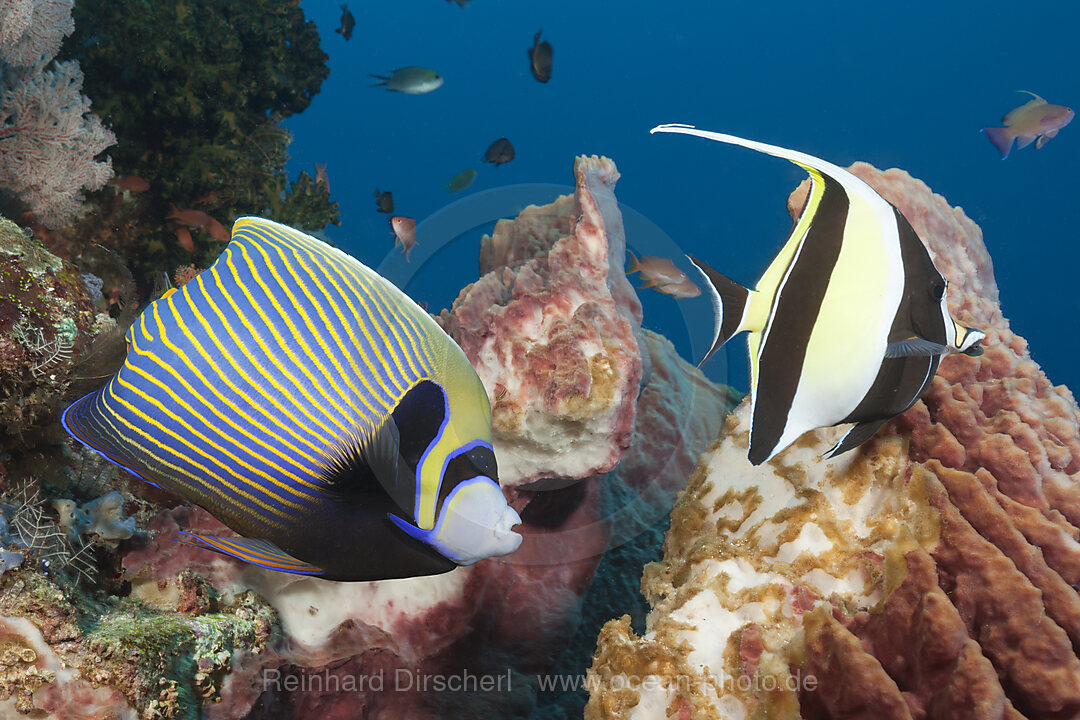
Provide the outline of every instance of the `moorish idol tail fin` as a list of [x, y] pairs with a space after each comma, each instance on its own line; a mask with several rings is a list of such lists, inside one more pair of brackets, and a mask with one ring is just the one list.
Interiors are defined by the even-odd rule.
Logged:
[[821, 456], [827, 459], [847, 452], [861, 445], [870, 439], [889, 419], [882, 419], [857, 423], [830, 449]]
[[262, 567], [282, 572], [307, 575], [323, 575], [325, 570], [295, 558], [268, 541], [241, 537], [223, 537], [203, 535], [178, 531], [181, 536], [177, 541], [182, 543], [228, 555]]
[[1004, 159], [1008, 157], [1010, 153], [1014, 138], [1007, 128], [991, 127], [981, 128], [981, 132], [985, 133], [992, 143], [999, 151]]
[[751, 295], [749, 290], [716, 271], [703, 262], [691, 256], [686, 256], [707, 280], [706, 287], [709, 291], [714, 311], [714, 339], [710, 348], [698, 364], [699, 367], [717, 350], [721, 347], [733, 336], [744, 330], [757, 329], [746, 326]]

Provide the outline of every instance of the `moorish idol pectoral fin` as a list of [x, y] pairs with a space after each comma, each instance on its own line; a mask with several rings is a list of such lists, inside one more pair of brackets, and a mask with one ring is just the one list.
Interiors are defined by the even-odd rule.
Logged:
[[857, 423], [830, 449], [821, 456], [826, 459], [831, 458], [849, 451], [858, 447], [870, 439], [888, 421], [886, 419]]
[[214, 551], [237, 558], [262, 567], [282, 572], [309, 575], [324, 575], [323, 569], [295, 558], [268, 541], [239, 537], [223, 537], [202, 535], [181, 531], [177, 531], [184, 538], [177, 538], [178, 542]]
[[748, 289], [726, 277], [698, 259], [688, 255], [687, 257], [707, 282], [706, 287], [709, 291], [714, 313], [714, 338], [710, 348], [698, 364], [699, 367], [717, 350], [725, 344], [729, 338], [742, 331], [760, 329], [749, 327], [747, 321], [749, 307], [750, 293]]
[[926, 357], [942, 355], [949, 352], [949, 347], [920, 337], [915, 336], [888, 343], [885, 354], [885, 358], [916, 357]]

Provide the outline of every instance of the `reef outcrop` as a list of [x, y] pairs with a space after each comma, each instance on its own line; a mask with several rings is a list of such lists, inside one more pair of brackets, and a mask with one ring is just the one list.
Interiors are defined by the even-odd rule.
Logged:
[[[631, 590], [625, 580], [658, 551], [658, 530], [696, 457], [717, 434], [736, 398], [682, 360], [668, 341], [640, 328], [641, 308], [623, 272], [624, 238], [613, 190], [618, 174], [610, 159], [580, 157], [575, 165], [576, 193], [543, 208], [527, 208], [516, 222], [503, 222], [484, 246], [485, 273], [441, 319], [463, 345], [484, 381], [496, 415], [496, 450], [510, 500], [523, 516], [524, 543], [516, 553], [433, 577], [375, 583], [338, 583], [272, 572], [178, 542], [180, 530], [216, 535], [231, 533], [212, 517], [132, 478], [121, 499], [111, 494], [97, 504], [58, 502], [57, 534], [88, 525], [92, 508], [109, 520], [104, 534], [121, 543], [103, 594], [91, 600], [84, 590], [52, 582], [27, 561], [0, 576], [0, 616], [26, 619], [43, 641], [18, 622], [9, 633], [12, 643], [44, 642], [20, 683], [27, 689], [6, 701], [57, 719], [83, 717], [65, 704], [83, 696], [96, 717], [253, 718], [417, 718], [527, 715], [537, 702], [537, 675], [550, 671], [563, 654], [584, 614], [597, 626], [604, 618], [584, 606], [585, 598], [625, 598]], [[615, 546], [619, 571], [594, 584], [597, 563]], [[46, 674], [53, 665], [47, 646], [66, 667], [63, 686]], [[449, 692], [437, 683], [465, 683], [464, 692]], [[557, 466], [542, 459], [548, 454], [565, 456]], [[135, 518], [138, 530], [128, 540], [129, 516]]]
[[49, 418], [55, 411], [68, 387], [73, 356], [99, 333], [115, 327], [115, 323], [107, 314], [99, 312], [92, 303], [86, 284], [75, 267], [52, 254], [9, 219], [0, 218], [0, 432], [12, 435]]
[[[585, 718], [858, 718], [1060, 718], [1080, 715], [1077, 570], [1080, 559], [1080, 412], [1068, 388], [1052, 386], [1001, 313], [991, 262], [978, 227], [924, 184], [900, 170], [880, 171], [858, 162], [851, 168], [906, 215], [950, 282], [950, 309], [956, 321], [988, 332], [983, 357], [947, 356], [925, 397], [856, 452], [828, 461], [820, 458], [843, 429], [815, 430], [766, 465], [754, 468], [746, 460], [748, 408], [745, 404], [728, 419], [725, 431], [693, 473], [673, 512], [662, 561], [646, 567], [641, 587], [652, 608], [643, 634], [634, 633], [628, 618], [610, 621], [601, 632], [589, 677], [590, 697]], [[799, 209], [804, 188], [791, 195], [789, 210]]]
[[503, 486], [528, 485], [551, 488], [611, 470], [629, 446], [642, 371], [641, 355], [636, 336], [641, 324], [641, 304], [622, 270], [626, 245], [614, 187], [619, 175], [612, 160], [581, 156], [574, 164], [576, 192], [545, 206], [528, 206], [513, 220], [499, 220], [492, 235], [484, 237], [480, 257], [483, 278], [463, 289], [450, 311], [443, 314], [443, 327], [463, 348], [492, 396], [494, 442]]

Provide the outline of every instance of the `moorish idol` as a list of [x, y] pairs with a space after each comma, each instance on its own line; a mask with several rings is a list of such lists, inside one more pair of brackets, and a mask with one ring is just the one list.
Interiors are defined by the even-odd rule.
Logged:
[[242, 537], [219, 537], [187, 533], [183, 541], [279, 571], [352, 581], [431, 575], [516, 550], [522, 537], [510, 529], [521, 521], [500, 490], [491, 439], [491, 414], [486, 392], [462, 350], [403, 292], [354, 258], [292, 228], [260, 218], [244, 216], [234, 224], [230, 243], [209, 269], [150, 304], [127, 333], [127, 361], [103, 388], [76, 401], [62, 414], [63, 427], [79, 441], [143, 479], [205, 508]]
[[733, 336], [746, 330], [750, 365], [751, 419], [749, 459], [755, 466], [769, 460], [809, 430], [848, 423], [856, 423], [824, 456], [828, 458], [850, 450], [867, 441], [885, 422], [911, 407], [930, 385], [942, 355], [953, 352], [979, 356], [984, 332], [967, 328], [954, 321], [947, 308], [947, 282], [935, 266], [929, 252], [904, 216], [866, 183], [847, 170], [804, 153], [683, 125], [660, 125], [650, 132], [680, 133], [738, 145], [788, 160], [806, 170], [812, 184], [805, 204], [787, 240], [752, 291], [741, 286], [694, 257], [689, 258], [708, 281], [715, 319], [713, 342], [703, 362]]

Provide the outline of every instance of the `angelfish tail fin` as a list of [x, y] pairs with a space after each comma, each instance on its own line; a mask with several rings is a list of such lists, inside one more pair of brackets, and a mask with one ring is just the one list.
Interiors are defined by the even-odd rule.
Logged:
[[1001, 154], [1003, 159], [1007, 158], [1010, 153], [1014, 138], [1012, 134], [1007, 128], [992, 127], [982, 128], [981, 132], [985, 133], [993, 145], [998, 149]]
[[711, 347], [699, 363], [701, 365], [733, 336], [741, 331], [749, 329], [745, 324], [751, 291], [716, 271], [703, 262], [691, 256], [687, 257], [707, 281], [706, 286], [713, 304], [714, 314], [714, 339]]

